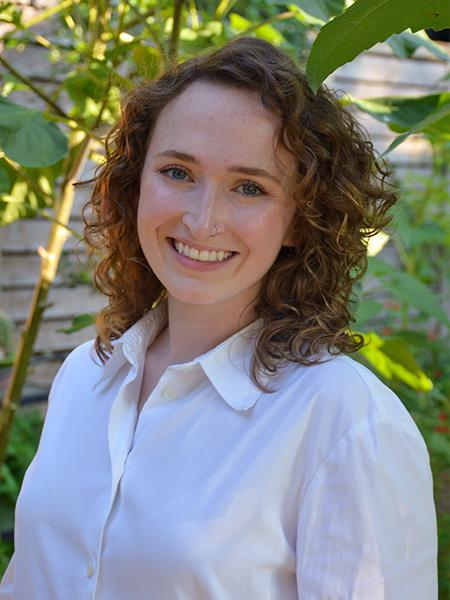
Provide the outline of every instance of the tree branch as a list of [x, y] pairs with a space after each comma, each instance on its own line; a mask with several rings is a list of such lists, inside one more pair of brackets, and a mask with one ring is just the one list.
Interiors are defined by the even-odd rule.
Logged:
[[174, 63], [176, 61], [178, 49], [178, 44], [181, 25], [181, 14], [182, 12], [183, 0], [174, 0], [173, 17], [173, 22], [170, 40], [169, 43], [169, 50], [168, 54], [170, 63]]
[[64, 118], [68, 120], [72, 120], [70, 116], [65, 113], [49, 96], [39, 88], [35, 86], [33, 82], [25, 77], [12, 66], [4, 57], [0, 55], [0, 63], [15, 77], [30, 88], [35, 94], [43, 100], [58, 114]]

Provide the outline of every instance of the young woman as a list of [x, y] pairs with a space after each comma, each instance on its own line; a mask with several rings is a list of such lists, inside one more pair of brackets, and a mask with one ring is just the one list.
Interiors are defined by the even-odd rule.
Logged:
[[15, 554], [0, 586], [0, 600], [434, 600], [436, 596], [436, 523], [428, 454], [423, 439], [401, 401], [368, 370], [346, 355], [361, 347], [361, 338], [350, 331], [352, 285], [365, 271], [367, 238], [388, 224], [387, 211], [396, 199], [383, 182], [387, 173], [376, 163], [372, 146], [353, 119], [324, 87], [315, 96], [292, 60], [264, 41], [243, 37], [210, 54], [187, 61], [130, 94], [124, 105], [122, 119], [109, 136], [107, 158], [96, 179], [92, 198], [86, 207], [86, 242], [105, 253], [94, 278], [110, 302], [97, 318], [97, 337], [75, 349], [64, 362], [53, 383], [40, 447], [25, 477], [16, 510]]

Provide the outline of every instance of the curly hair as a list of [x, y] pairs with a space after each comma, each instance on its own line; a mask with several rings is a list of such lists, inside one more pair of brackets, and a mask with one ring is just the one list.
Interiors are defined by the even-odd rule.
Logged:
[[278, 140], [296, 158], [297, 173], [294, 197], [297, 207], [292, 226], [295, 240], [295, 247], [283, 247], [263, 281], [261, 291], [254, 310], [262, 325], [257, 337], [251, 370], [251, 378], [261, 390], [260, 375], [274, 375], [285, 363], [294, 362], [309, 365], [318, 362], [323, 351], [335, 354], [356, 352], [364, 343], [363, 336], [350, 331], [353, 284], [364, 275], [367, 267], [367, 240], [387, 225], [390, 219], [387, 213], [397, 198], [385, 179], [390, 174], [383, 161], [377, 158], [367, 135], [354, 118], [324, 85], [313, 94], [304, 75], [290, 58], [267, 42], [249, 37], [241, 37], [212, 52], [198, 56], [171, 67], [157, 79], [138, 87], [124, 99], [120, 122], [111, 130], [106, 139], [106, 161], [95, 174], [92, 197], [83, 208], [84, 238], [91, 250], [101, 250], [104, 254], [94, 273], [94, 286], [109, 298], [109, 304], [97, 315], [95, 351], [104, 364], [113, 348], [111, 343], [154, 306], [165, 295], [165, 289], [148, 264], [141, 249], [137, 233], [137, 209], [141, 174], [151, 134], [161, 110], [190, 84], [199, 80], [222, 84], [258, 93], [263, 105], [279, 117], [280, 126]]

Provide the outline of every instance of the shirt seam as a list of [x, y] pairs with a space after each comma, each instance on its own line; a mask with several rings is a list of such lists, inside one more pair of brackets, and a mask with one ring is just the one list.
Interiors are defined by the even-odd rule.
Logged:
[[354, 434], [354, 430], [360, 428], [363, 423], [368, 422], [373, 419], [378, 419], [380, 423], [397, 424], [403, 427], [405, 433], [412, 436], [416, 439], [415, 431], [410, 428], [407, 422], [400, 418], [386, 418], [381, 416], [378, 410], [375, 410], [368, 415], [360, 419], [344, 432], [327, 454], [309, 481], [303, 494], [300, 500], [297, 515], [300, 516], [307, 496], [311, 488], [314, 484], [316, 480], [320, 477], [322, 472], [325, 468], [331, 456], [335, 452], [345, 439]]
[[[297, 515], [300, 515], [304, 502], [310, 488], [328, 461], [330, 457], [345, 438], [351, 434], [355, 428], [359, 427], [364, 422], [368, 422], [374, 415], [381, 419], [375, 399], [370, 388], [365, 379], [352, 363], [351, 360], [345, 360], [350, 357], [344, 356], [337, 356], [336, 359], [342, 361], [349, 366], [356, 375], [365, 388], [372, 403], [374, 408], [370, 414], [363, 417], [346, 429], [339, 438], [323, 459], [310, 479], [306, 486], [305, 491], [300, 499]], [[392, 422], [398, 421], [404, 424], [404, 421], [397, 419], [393, 419]]]

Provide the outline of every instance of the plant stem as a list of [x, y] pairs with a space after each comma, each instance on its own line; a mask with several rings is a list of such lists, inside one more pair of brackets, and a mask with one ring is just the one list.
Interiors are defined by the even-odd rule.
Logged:
[[277, 14], [273, 16], [267, 18], [249, 27], [240, 33], [235, 37], [239, 37], [247, 35], [265, 25], [271, 24], [271, 23], [285, 20], [294, 17], [295, 13], [292, 11], [285, 11], [285, 12]]
[[[61, 196], [55, 204], [55, 215], [51, 218], [52, 222], [46, 248], [40, 248], [41, 266], [39, 277], [36, 283], [26, 322], [21, 332], [11, 375], [0, 410], [0, 467], [4, 460], [8, 442], [15, 414], [19, 405], [22, 391], [26, 378], [27, 370], [44, 311], [48, 308], [47, 297], [55, 277], [63, 246], [69, 230], [68, 223], [72, 210], [74, 194], [74, 184], [82, 173], [93, 143], [91, 137], [86, 132], [79, 142], [80, 130], [73, 132], [70, 146], [74, 149], [75, 155], [68, 154], [65, 165], [65, 174], [61, 188]], [[108, 103], [108, 94], [112, 84], [110, 77], [105, 87], [103, 101], [92, 129], [95, 130], [100, 124]], [[95, 47], [96, 40], [92, 38], [92, 47]], [[113, 70], [117, 64], [113, 60]]]
[[169, 45], [169, 50], [168, 54], [170, 63], [174, 63], [176, 61], [178, 49], [178, 43], [181, 25], [181, 17], [183, 2], [183, 0], [174, 0], [173, 7], [173, 22], [170, 40]]
[[63, 228], [71, 235], [80, 240], [84, 239], [80, 233], [76, 231], [67, 224], [60, 221], [54, 216], [44, 209], [37, 209], [36, 212], [40, 215]]
[[63, 0], [62, 2], [45, 10], [38, 15], [34, 17], [23, 23], [23, 28], [27, 29], [34, 26], [39, 23], [70, 7], [74, 4], [78, 4], [78, 0]]
[[22, 167], [17, 165], [5, 155], [3, 158], [7, 163], [10, 168], [22, 179], [23, 179], [36, 194], [41, 196], [53, 204], [54, 200], [54, 196], [48, 192], [44, 191], [38, 182], [30, 176], [27, 173]]
[[90, 143], [89, 137], [86, 135], [79, 148], [63, 186], [55, 217], [56, 222], [52, 223], [46, 248], [40, 250], [41, 266], [39, 277], [36, 283], [26, 322], [21, 332], [11, 376], [4, 396], [0, 413], [0, 466], [4, 460], [8, 441], [13, 422], [14, 416], [19, 404], [27, 373], [27, 368], [32, 354], [34, 343], [38, 333], [43, 313], [48, 306], [46, 302], [49, 290], [54, 280], [62, 249], [68, 233], [65, 227], [69, 220], [73, 204], [74, 190], [73, 184], [77, 179], [84, 167], [89, 153]]
[[5, 58], [0, 55], [0, 63], [15, 77], [21, 81], [26, 85], [38, 96], [43, 100], [58, 114], [68, 120], [71, 120], [70, 116], [65, 113], [47, 94], [40, 89], [36, 87], [34, 83], [30, 80], [25, 77], [12, 66]]
[[132, 6], [130, 7], [133, 12], [139, 14], [135, 18], [131, 19], [123, 25], [125, 31], [129, 29], [134, 27], [139, 24], [146, 24], [146, 19], [151, 16], [153, 16], [155, 12], [154, 8], [149, 9], [145, 13], [141, 14]]

